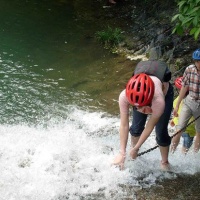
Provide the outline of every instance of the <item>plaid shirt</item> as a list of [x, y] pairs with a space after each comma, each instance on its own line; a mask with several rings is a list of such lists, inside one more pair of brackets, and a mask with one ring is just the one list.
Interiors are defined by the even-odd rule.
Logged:
[[187, 67], [183, 75], [182, 84], [184, 86], [189, 86], [189, 94], [191, 98], [195, 100], [200, 102], [200, 74], [199, 74], [195, 65], [191, 65]]

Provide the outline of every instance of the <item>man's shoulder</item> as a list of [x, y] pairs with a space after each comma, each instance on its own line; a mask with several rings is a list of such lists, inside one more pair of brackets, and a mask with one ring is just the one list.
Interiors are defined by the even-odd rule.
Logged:
[[126, 95], [126, 90], [124, 88], [124, 91], [123, 89], [119, 95], [119, 101], [122, 102], [127, 102], [128, 104], [128, 101]]
[[196, 67], [194, 66], [196, 65], [192, 64], [190, 65], [185, 69], [190, 69], [188, 70], [193, 69]]

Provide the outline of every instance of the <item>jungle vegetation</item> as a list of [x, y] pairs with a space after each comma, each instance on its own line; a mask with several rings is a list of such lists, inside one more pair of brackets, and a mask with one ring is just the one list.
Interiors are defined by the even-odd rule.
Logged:
[[181, 35], [187, 32], [188, 33], [193, 36], [196, 41], [199, 37], [200, 31], [200, 0], [176, 0], [178, 7], [178, 13], [172, 18], [172, 22], [176, 22], [175, 27], [173, 31], [173, 33], [177, 33], [180, 35]]

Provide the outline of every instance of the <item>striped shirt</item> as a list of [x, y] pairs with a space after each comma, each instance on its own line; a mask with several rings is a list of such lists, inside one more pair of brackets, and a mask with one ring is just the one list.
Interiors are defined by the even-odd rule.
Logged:
[[183, 73], [182, 85], [185, 86], [189, 86], [189, 95], [193, 100], [200, 101], [200, 74], [199, 74], [195, 65], [189, 65], [185, 70], [184, 75]]

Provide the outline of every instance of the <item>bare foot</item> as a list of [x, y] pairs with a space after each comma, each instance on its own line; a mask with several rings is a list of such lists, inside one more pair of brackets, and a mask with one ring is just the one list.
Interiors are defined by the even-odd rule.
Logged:
[[169, 171], [170, 169], [170, 165], [168, 161], [165, 162], [161, 161], [160, 164], [160, 169], [163, 171]]

